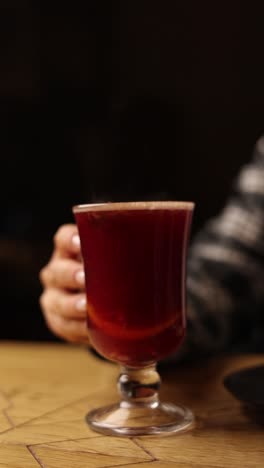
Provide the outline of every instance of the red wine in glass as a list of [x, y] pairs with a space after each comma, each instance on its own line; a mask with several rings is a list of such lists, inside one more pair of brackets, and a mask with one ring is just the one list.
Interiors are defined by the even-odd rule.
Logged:
[[[119, 386], [124, 402], [137, 405], [158, 401], [157, 389], [158, 375], [155, 369], [156, 362], [176, 351], [184, 338], [186, 329], [185, 305], [186, 256], [193, 210], [193, 202], [131, 202], [76, 206], [73, 210], [80, 234], [82, 255], [85, 269], [87, 302], [87, 323], [91, 343], [99, 353], [109, 359], [117, 362], [123, 366], [120, 379], [127, 380], [125, 387], [119, 379]], [[168, 427], [157, 430], [144, 423], [135, 433], [135, 427], [115, 422], [117, 416], [113, 416], [112, 428], [105, 427], [103, 421], [92, 422], [87, 419], [93, 428], [102, 432], [126, 435], [169, 431]], [[151, 385], [146, 387], [140, 384], [140, 377], [143, 373], [151, 375]], [[176, 421], [170, 425], [174, 432], [184, 425], [178, 411]], [[128, 398], [129, 386], [137, 387], [134, 397]], [[121, 412], [122, 400], [117, 409], [111, 411]], [[189, 414], [188, 425], [192, 418], [189, 410], [185, 409]], [[169, 421], [173, 412], [170, 406]], [[163, 407], [159, 404], [160, 412]]]

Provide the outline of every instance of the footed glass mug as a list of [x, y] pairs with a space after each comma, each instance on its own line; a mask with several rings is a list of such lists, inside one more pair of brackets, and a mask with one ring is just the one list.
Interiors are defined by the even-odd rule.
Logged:
[[169, 433], [187, 429], [193, 422], [193, 414], [188, 408], [160, 402], [158, 395], [160, 379], [156, 369], [156, 362], [176, 351], [182, 343], [186, 331], [185, 298], [186, 256], [194, 203], [188, 202], [175, 202], [145, 202], [105, 203], [74, 206], [73, 211], [79, 231], [86, 281], [87, 307], [87, 319], [90, 342], [99, 354], [120, 364], [121, 368], [118, 385], [121, 398], [117, 404], [92, 410], [85, 418], [92, 429], [103, 433], [122, 436]]

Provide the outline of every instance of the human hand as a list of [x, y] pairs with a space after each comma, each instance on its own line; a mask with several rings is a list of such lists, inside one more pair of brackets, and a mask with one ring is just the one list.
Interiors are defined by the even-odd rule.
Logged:
[[54, 334], [70, 342], [83, 343], [88, 343], [88, 338], [86, 320], [85, 278], [80, 249], [80, 241], [77, 228], [74, 224], [68, 224], [60, 227], [54, 237], [54, 249], [50, 260], [46, 266], [40, 271], [40, 280], [43, 286], [43, 292], [40, 298], [40, 303], [47, 325]]

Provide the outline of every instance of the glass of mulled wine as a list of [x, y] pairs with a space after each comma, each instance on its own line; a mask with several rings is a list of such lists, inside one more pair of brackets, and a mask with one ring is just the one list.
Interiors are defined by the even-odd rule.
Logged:
[[160, 379], [155, 364], [176, 351], [184, 339], [186, 328], [185, 304], [186, 256], [194, 204], [190, 202], [145, 202], [105, 203], [74, 206], [73, 210], [79, 232], [86, 279], [87, 309], [87, 320], [89, 336], [92, 346], [103, 356], [120, 364], [121, 368], [118, 385], [121, 400], [116, 404], [92, 410], [86, 417], [88, 424], [95, 430], [103, 433], [122, 436], [169, 433], [184, 430], [193, 424], [193, 413], [187, 408], [169, 403], [160, 402], [158, 394]]

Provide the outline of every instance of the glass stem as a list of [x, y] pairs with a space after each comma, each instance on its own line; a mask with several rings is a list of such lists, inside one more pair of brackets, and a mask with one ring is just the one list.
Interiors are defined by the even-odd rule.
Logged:
[[121, 406], [123, 407], [148, 406], [154, 408], [159, 405], [159, 398], [158, 393], [160, 386], [160, 377], [156, 369], [156, 364], [155, 364], [141, 368], [134, 368], [123, 366], [121, 366], [121, 370], [118, 381], [118, 387], [121, 398]]

